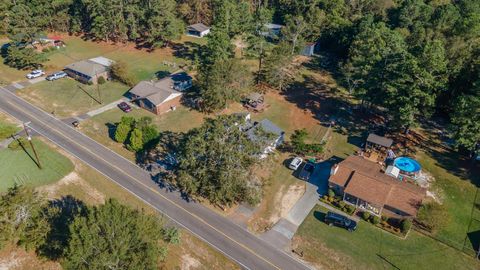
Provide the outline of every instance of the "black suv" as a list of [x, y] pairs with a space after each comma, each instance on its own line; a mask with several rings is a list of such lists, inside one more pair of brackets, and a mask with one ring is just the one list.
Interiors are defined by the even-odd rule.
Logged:
[[340, 227], [342, 227], [348, 230], [348, 231], [352, 231], [356, 230], [357, 226], [356, 222], [346, 217], [336, 213], [330, 212], [328, 212], [325, 217], [325, 223], [329, 225], [330, 226], [334, 225]]
[[312, 174], [315, 168], [315, 166], [313, 163], [309, 162], [307, 162], [303, 167], [300, 173], [299, 174], [299, 178], [305, 181], [309, 181]]

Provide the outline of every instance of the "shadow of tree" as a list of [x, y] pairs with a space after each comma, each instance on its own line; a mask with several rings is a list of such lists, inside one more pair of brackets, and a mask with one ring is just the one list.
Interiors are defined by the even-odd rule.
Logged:
[[172, 47], [174, 51], [173, 55], [176, 57], [187, 60], [194, 61], [194, 60], [199, 58], [201, 51], [202, 45], [188, 41], [184, 43], [176, 43], [172, 44]]
[[112, 123], [108, 122], [110, 123], [105, 123], [106, 128], [107, 126], [108, 134], [109, 138], [115, 141], [115, 135], [117, 124]]
[[48, 234], [45, 244], [39, 248], [39, 253], [49, 259], [56, 260], [62, 257], [68, 245], [69, 235], [70, 235], [69, 228], [76, 216], [86, 215], [86, 207], [83, 202], [70, 195], [68, 195], [59, 199], [51, 201], [49, 207], [49, 222], [52, 229]]

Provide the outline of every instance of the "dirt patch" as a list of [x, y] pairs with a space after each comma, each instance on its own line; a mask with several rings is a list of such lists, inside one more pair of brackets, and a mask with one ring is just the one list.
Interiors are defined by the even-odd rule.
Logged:
[[300, 198], [301, 198], [305, 191], [305, 185], [298, 184], [289, 186], [287, 192], [284, 192], [285, 186], [282, 186], [281, 190], [277, 194], [275, 197], [275, 204], [279, 206], [276, 213], [270, 217], [269, 221], [273, 224], [277, 222], [281, 218], [286, 217], [291, 209]]
[[201, 267], [201, 262], [196, 259], [189, 254], [185, 254], [181, 256], [181, 269], [184, 270], [190, 270], [197, 269]]
[[49, 185], [42, 186], [37, 188], [37, 191], [44, 192], [49, 199], [54, 199], [58, 197], [58, 194], [61, 189], [66, 188], [78, 189], [79, 190], [88, 197], [88, 201], [94, 204], [103, 204], [105, 201], [105, 195], [93, 187], [79, 175], [79, 171], [80, 172], [84, 165], [66, 151], [49, 141], [41, 137], [41, 140], [71, 160], [75, 167], [73, 172], [72, 172], [57, 182]]
[[62, 269], [59, 263], [48, 261], [42, 260], [36, 256], [35, 252], [28, 252], [20, 248], [7, 247], [0, 251], [0, 270], [28, 270], [32, 269], [39, 270], [58, 270]]
[[37, 188], [40, 192], [44, 192], [48, 198], [53, 199], [58, 197], [58, 191], [64, 187], [69, 186], [73, 186], [78, 189], [83, 191], [83, 193], [90, 197], [88, 201], [94, 204], [103, 204], [105, 201], [105, 195], [100, 192], [94, 188], [88, 183], [78, 175], [79, 174], [75, 171], [69, 174], [63, 178], [59, 181], [53, 184], [44, 186]]

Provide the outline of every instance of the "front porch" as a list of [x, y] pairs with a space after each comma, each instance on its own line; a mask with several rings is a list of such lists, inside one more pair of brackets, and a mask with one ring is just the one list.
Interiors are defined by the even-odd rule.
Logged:
[[343, 201], [344, 201], [348, 204], [355, 206], [358, 209], [369, 212], [374, 215], [379, 216], [381, 216], [383, 208], [382, 206], [378, 206], [356, 197], [347, 193], [344, 193], [343, 197]]

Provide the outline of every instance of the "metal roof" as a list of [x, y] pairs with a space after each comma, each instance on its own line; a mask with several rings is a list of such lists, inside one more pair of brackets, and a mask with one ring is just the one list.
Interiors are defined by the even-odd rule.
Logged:
[[199, 32], [203, 32], [208, 30], [211, 28], [207, 26], [202, 23], [197, 23], [195, 24], [187, 26], [189, 27], [187, 28], [192, 29]]
[[390, 147], [393, 143], [393, 140], [392, 140], [388, 138], [377, 135], [373, 133], [370, 133], [367, 139], [367, 142], [369, 142], [386, 147]]

